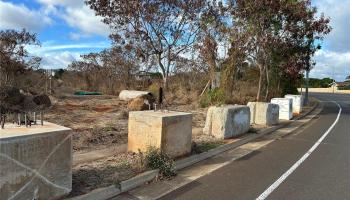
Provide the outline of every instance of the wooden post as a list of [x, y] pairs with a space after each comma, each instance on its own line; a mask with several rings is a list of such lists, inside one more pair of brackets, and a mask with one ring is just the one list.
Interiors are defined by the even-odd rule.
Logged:
[[37, 122], [36, 119], [37, 121], [36, 116], [36, 112], [33, 112], [33, 117], [34, 125], [37, 125]]
[[19, 116], [17, 116], [18, 124], [20, 127], [21, 125], [21, 114], [20, 113], [16, 114]]
[[24, 121], [26, 122], [24, 122], [26, 127], [28, 127], [27, 118], [27, 114], [25, 112], [24, 117]]
[[44, 122], [43, 124], [43, 111], [41, 111], [40, 114], [41, 125], [43, 126]]

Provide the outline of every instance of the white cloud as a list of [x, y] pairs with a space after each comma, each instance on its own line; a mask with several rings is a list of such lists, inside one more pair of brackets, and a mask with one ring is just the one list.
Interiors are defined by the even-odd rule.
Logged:
[[106, 42], [89, 43], [85, 43], [67, 44], [55, 44], [53, 41], [44, 43], [40, 46], [29, 46], [28, 45], [27, 50], [33, 54], [42, 54], [48, 52], [52, 52], [73, 49], [102, 49], [110, 47], [110, 44]]
[[42, 59], [41, 66], [42, 68], [51, 69], [65, 68], [71, 63], [76, 60], [80, 60], [80, 53], [75, 52], [63, 51], [64, 52], [46, 53], [42, 55], [41, 54]]
[[45, 7], [45, 11], [52, 14], [57, 16], [63, 19], [71, 27], [76, 28], [82, 33], [75, 33], [75, 39], [80, 38], [76, 36], [79, 34], [84, 35], [98, 35], [106, 37], [110, 34], [110, 30], [109, 26], [105, 24], [101, 21], [103, 17], [95, 16], [94, 11], [90, 9], [86, 4], [85, 6], [84, 0], [37, 0], [40, 3]]
[[105, 24], [101, 22], [102, 18], [98, 16], [95, 16], [94, 11], [87, 7], [88, 6], [84, 6], [79, 9], [68, 7], [66, 10], [67, 15], [63, 17], [68, 24], [72, 27], [76, 27], [80, 29], [83, 33], [91, 34], [95, 34], [103, 36], [108, 36], [110, 32], [110, 31], [109, 27]]
[[76, 7], [80, 7], [84, 5], [84, 0], [36, 0], [40, 3], [47, 5], [51, 5], [55, 6], [58, 5], [63, 6]]
[[325, 41], [328, 47], [334, 51], [343, 52], [349, 51], [350, 47], [350, 39], [349, 35], [350, 29], [350, 14], [349, 10], [350, 6], [350, 0], [315, 0], [315, 4], [318, 8], [319, 12], [322, 12], [331, 19], [330, 25], [331, 25], [333, 29], [331, 33], [327, 37]]
[[0, 1], [0, 29], [20, 29], [25, 28], [31, 31], [37, 31], [44, 27], [44, 26], [52, 23], [52, 21], [45, 13], [41, 12], [38, 10], [31, 10], [22, 4], [21, 5], [17, 5], [7, 2]]
[[315, 58], [317, 61], [315, 68], [311, 71], [310, 76], [312, 77], [321, 78], [330, 77], [334, 77], [335, 80], [339, 81], [343, 81], [347, 75], [350, 75], [350, 52], [337, 52], [326, 50], [320, 50], [320, 51], [316, 53]]
[[58, 44], [54, 41], [48, 41], [39, 46], [26, 46], [27, 51], [34, 55], [38, 56], [42, 58], [41, 67], [50, 69], [65, 68], [72, 62], [81, 59], [79, 55], [94, 51], [99, 51], [103, 49], [107, 48], [111, 45], [107, 42], [86, 43], [66, 44]]
[[332, 77], [334, 72], [334, 76], [337, 81], [343, 81], [347, 75], [350, 75], [350, 39], [349, 35], [350, 31], [350, 12], [348, 12], [350, 5], [350, 0], [314, 0], [314, 5], [317, 6], [319, 12], [323, 13], [331, 19], [330, 25], [331, 25], [333, 29], [329, 35], [327, 35], [324, 41], [323, 50], [317, 52], [314, 58], [316, 62], [316, 67], [312, 70], [310, 75], [317, 78]]

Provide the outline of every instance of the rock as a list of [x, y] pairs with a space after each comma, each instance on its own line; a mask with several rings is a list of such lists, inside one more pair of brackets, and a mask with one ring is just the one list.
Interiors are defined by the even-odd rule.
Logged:
[[272, 100], [271, 98], [271, 103], [279, 105], [279, 119], [288, 120], [292, 119], [293, 115], [293, 111], [292, 111], [293, 106], [292, 99], [284, 98], [273, 98]]
[[211, 135], [219, 139], [225, 139], [235, 137], [243, 134], [249, 131], [250, 125], [250, 110], [248, 106], [232, 105], [226, 105], [218, 107], [213, 106], [208, 109], [206, 121], [205, 126], [203, 130], [204, 134]]
[[143, 91], [127, 90], [122, 90], [119, 95], [119, 99], [121, 100], [128, 101], [144, 95], [153, 95], [148, 91]]
[[250, 102], [246, 105], [248, 105], [250, 109], [251, 118], [250, 122], [251, 124], [255, 124], [269, 126], [278, 124], [279, 120], [279, 106], [276, 104], [269, 103], [263, 102]]
[[192, 127], [192, 114], [172, 111], [167, 112], [155, 111], [137, 111], [129, 113], [128, 132], [128, 151], [135, 152], [141, 151], [142, 152], [146, 152], [151, 147], [158, 149], [173, 158], [186, 155], [191, 153]]
[[155, 101], [155, 99], [153, 95], [149, 94], [145, 95], [143, 95], [132, 100], [128, 103], [128, 109], [131, 111], [140, 111], [153, 109], [153, 105]]

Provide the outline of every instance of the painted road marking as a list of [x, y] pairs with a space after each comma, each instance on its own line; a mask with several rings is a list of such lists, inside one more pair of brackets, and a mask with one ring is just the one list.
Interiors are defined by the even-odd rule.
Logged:
[[278, 179], [268, 188], [258, 197], [257, 196], [256, 200], [263, 200], [267, 198], [278, 186], [302, 164], [311, 154], [320, 144], [326, 137], [328, 135], [338, 122], [342, 111], [342, 109], [341, 107], [337, 102], [333, 101], [339, 108], [339, 111], [336, 119], [333, 123], [329, 128], [322, 136], [306, 153], [290, 168]]

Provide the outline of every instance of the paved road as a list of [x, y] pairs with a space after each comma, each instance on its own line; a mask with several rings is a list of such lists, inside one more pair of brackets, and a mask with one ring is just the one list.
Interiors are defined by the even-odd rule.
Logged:
[[271, 143], [265, 147], [246, 156], [220, 169], [166, 195], [163, 200], [171, 199], [192, 200], [256, 199], [258, 197], [272, 185], [296, 163], [300, 158], [306, 154], [309, 150], [327, 131], [336, 120], [340, 109], [337, 104], [331, 101], [337, 101], [342, 109], [338, 122], [330, 132], [305, 161], [300, 164], [280, 185], [270, 192], [266, 199], [274, 199], [278, 200], [285, 199], [299, 200], [314, 199], [320, 200], [343, 199], [350, 199], [350, 95], [312, 94], [314, 96], [323, 101], [324, 107], [318, 118], [313, 121], [311, 125], [306, 128], [302, 131]]

